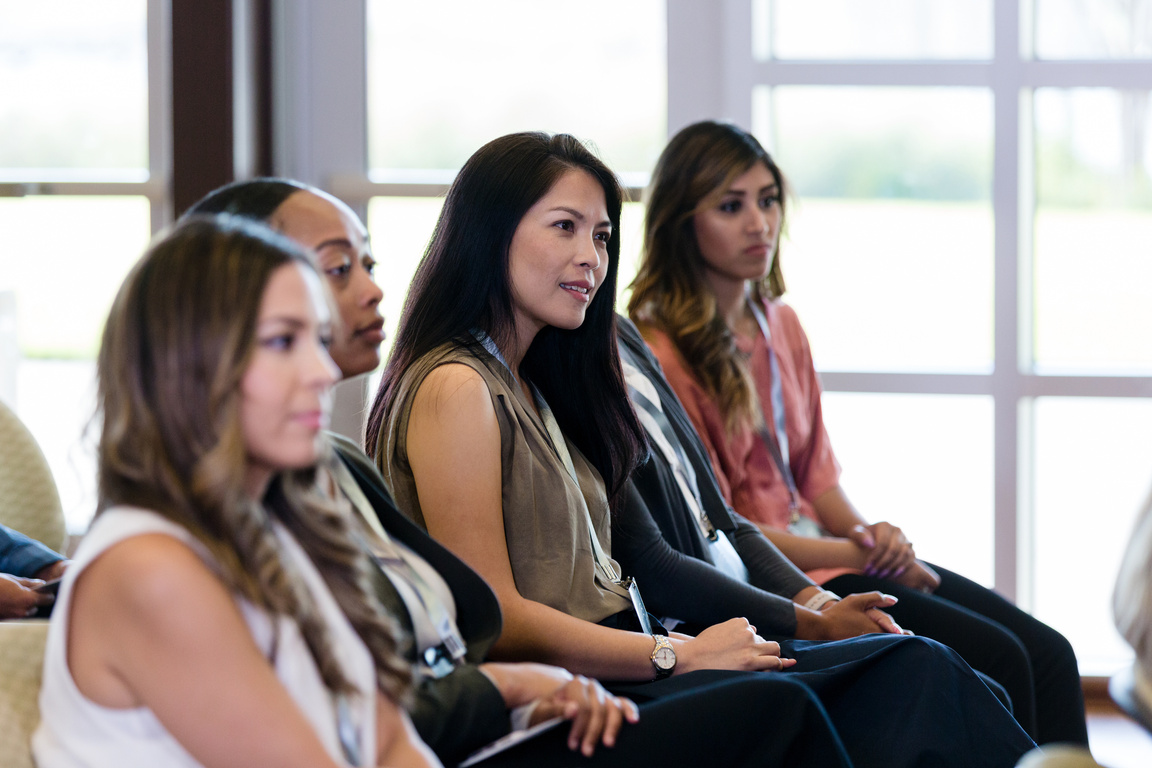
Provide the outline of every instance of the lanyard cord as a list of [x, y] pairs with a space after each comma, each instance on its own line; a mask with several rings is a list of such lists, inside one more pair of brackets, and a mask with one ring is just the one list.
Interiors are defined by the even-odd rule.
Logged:
[[626, 356], [626, 350], [620, 349], [630, 398], [636, 408], [636, 412], [650, 439], [660, 451], [671, 468], [677, 484], [704, 536], [710, 541], [717, 541], [718, 533], [704, 510], [695, 473], [681, 445], [672, 443], [665, 435], [674, 433], [666, 415], [658, 403], [653, 401], [643, 389], [632, 382], [641, 383], [639, 379], [647, 380]]
[[359, 536], [379, 568], [396, 572], [409, 584], [440, 641], [439, 645], [427, 649], [422, 655], [429, 672], [435, 677], [443, 677], [464, 658], [467, 648], [458, 627], [443, 602], [428, 583], [408, 561], [378, 520], [370, 503], [348, 469], [339, 458], [329, 466], [334, 480], [374, 536]]
[[773, 416], [774, 433], [769, 429], [761, 407], [761, 423], [760, 434], [789, 489], [790, 497], [789, 503], [790, 525], [795, 525], [800, 519], [800, 497], [794, 477], [790, 467], [788, 438], [786, 427], [786, 417], [779, 366], [772, 346], [770, 329], [763, 308], [750, 294], [746, 292], [746, 302], [758, 325], [767, 347], [771, 375], [770, 392]]
[[[560, 458], [573, 482], [580, 488], [579, 479], [562, 433], [551, 409], [535, 387], [529, 382], [539, 412], [554, 452]], [[601, 546], [586, 502], [581, 495], [580, 506], [585, 516], [596, 567], [607, 581], [614, 585], [621, 586], [623, 581], [621, 574]], [[472, 334], [488, 353], [500, 362], [517, 383], [518, 380], [492, 338], [482, 330], [474, 329]]]

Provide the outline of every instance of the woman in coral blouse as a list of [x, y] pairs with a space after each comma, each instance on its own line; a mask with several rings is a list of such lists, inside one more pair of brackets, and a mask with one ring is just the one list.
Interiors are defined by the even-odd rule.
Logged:
[[793, 562], [828, 589], [844, 593], [884, 590], [901, 600], [889, 610], [899, 624], [952, 646], [974, 667], [1000, 682], [1012, 696], [1018, 719], [1040, 743], [1055, 741], [1088, 743], [1076, 657], [1065, 638], [993, 592], [957, 574], [919, 560], [903, 530], [887, 521], [870, 522], [856, 509], [839, 484], [840, 470], [822, 419], [821, 390], [806, 335], [794, 311], [781, 300], [785, 287], [778, 256], [778, 237], [784, 223], [786, 183], [778, 167], [754, 137], [734, 125], [706, 121], [686, 127], [671, 140], [658, 161], [649, 190], [643, 256], [628, 307], [707, 446], [723, 491], [737, 512], [754, 521]]

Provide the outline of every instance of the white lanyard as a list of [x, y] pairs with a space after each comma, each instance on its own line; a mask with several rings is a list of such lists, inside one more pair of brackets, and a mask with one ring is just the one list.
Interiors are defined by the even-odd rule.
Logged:
[[[412, 589], [418, 602], [418, 606], [408, 606], [410, 614], [422, 609], [440, 641], [438, 645], [427, 648], [422, 655], [425, 671], [433, 677], [443, 677], [462, 661], [466, 653], [466, 645], [456, 623], [435, 591], [408, 561], [377, 519], [373, 508], [349, 470], [337, 457], [329, 467], [336, 484], [349, 500], [361, 519], [375, 535], [375, 540], [365, 543], [371, 555], [382, 570], [390, 569], [398, 573]], [[411, 621], [416, 622], [417, 618], [414, 614]]]
[[673, 471], [673, 475], [689, 509], [707, 542], [716, 567], [737, 580], [748, 582], [748, 570], [727, 536], [718, 532], [705, 511], [695, 472], [661, 405], [658, 393], [650, 380], [630, 360], [630, 352], [621, 347], [620, 351], [629, 393], [639, 419], [650, 439], [658, 448]]
[[[580, 481], [563, 435], [550, 408], [536, 389], [532, 387], [533, 396], [553, 449], [562, 462], [577, 488], [580, 489]], [[604, 551], [600, 543], [586, 502], [581, 493], [579, 505], [584, 512], [596, 566], [601, 572], [601, 576], [613, 584], [623, 586], [623, 579], [614, 564]], [[492, 338], [483, 331], [477, 329], [472, 331], [473, 335], [491, 355], [499, 361], [518, 384], [518, 379], [509, 366]]]
[[651, 440], [660, 451], [671, 468], [677, 484], [704, 536], [710, 541], [716, 541], [718, 533], [703, 509], [695, 473], [680, 445], [673, 446], [666, 435], [671, 426], [658, 401], [658, 395], [653, 399], [647, 389], [652, 387], [651, 382], [629, 360], [624, 359], [625, 351], [621, 349], [623, 367], [629, 394], [640, 422]]
[[[770, 385], [770, 393], [775, 434], [769, 428], [765, 422], [761, 429], [761, 436], [788, 487], [790, 495], [789, 506], [791, 526], [800, 522], [800, 497], [794, 477], [790, 467], [789, 445], [786, 426], [786, 417], [779, 366], [772, 346], [770, 329], [762, 307], [750, 294], [746, 293], [746, 302], [756, 321], [763, 336], [768, 352], [771, 378]], [[762, 408], [760, 421], [764, 422]]]

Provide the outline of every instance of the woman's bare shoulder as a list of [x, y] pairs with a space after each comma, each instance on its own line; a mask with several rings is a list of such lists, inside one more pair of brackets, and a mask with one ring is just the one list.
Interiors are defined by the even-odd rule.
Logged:
[[150, 532], [130, 537], [114, 544], [92, 561], [78, 577], [76, 586], [78, 598], [82, 594], [97, 596], [105, 593], [128, 611], [139, 612], [166, 611], [171, 609], [173, 603], [188, 598], [189, 592], [203, 589], [205, 584], [223, 585], [217, 576], [190, 544], [166, 533]]
[[491, 408], [491, 394], [486, 382], [477, 370], [463, 362], [450, 362], [438, 366], [428, 373], [416, 390], [413, 402], [414, 413], [433, 414], [444, 414], [459, 410], [468, 411], [480, 406], [487, 405]]

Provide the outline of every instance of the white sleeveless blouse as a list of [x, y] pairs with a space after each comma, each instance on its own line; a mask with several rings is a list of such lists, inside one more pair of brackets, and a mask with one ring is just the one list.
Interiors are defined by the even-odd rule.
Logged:
[[[43, 682], [39, 700], [42, 718], [31, 744], [38, 768], [177, 768], [200, 766], [147, 708], [117, 709], [103, 707], [86, 698], [75, 685], [67, 665], [68, 622], [72, 586], [83, 569], [114, 544], [134, 536], [153, 533], [167, 534], [191, 547], [212, 569], [215, 565], [205, 547], [184, 528], [148, 510], [118, 506], [100, 514], [83, 540], [63, 580], [50, 625], [45, 653]], [[338, 734], [336, 706], [322, 679], [296, 623], [284, 616], [277, 619], [278, 639], [270, 615], [238, 596], [236, 601], [256, 643], [266, 657], [274, 655], [275, 674], [313, 726], [329, 754], [341, 765], [347, 765]], [[361, 766], [375, 764], [375, 672], [372, 657], [341, 611], [319, 572], [293, 537], [279, 523], [274, 527], [289, 566], [295, 568], [312, 594], [347, 677], [364, 693], [350, 699], [351, 718], [359, 738]], [[221, 699], [230, 695], [228, 690], [220, 690]]]

